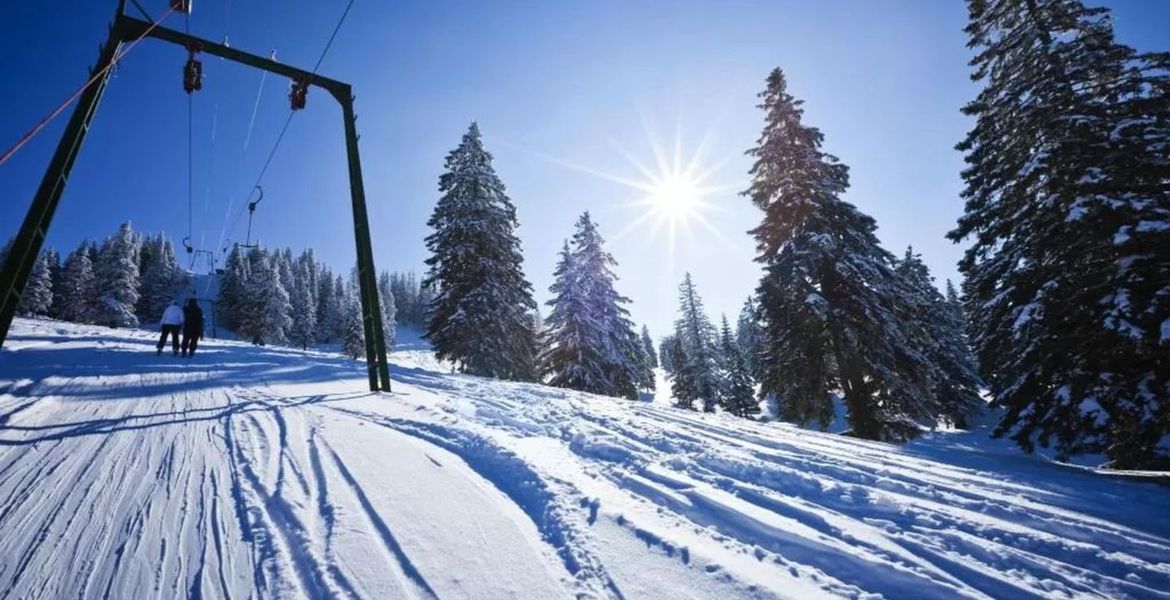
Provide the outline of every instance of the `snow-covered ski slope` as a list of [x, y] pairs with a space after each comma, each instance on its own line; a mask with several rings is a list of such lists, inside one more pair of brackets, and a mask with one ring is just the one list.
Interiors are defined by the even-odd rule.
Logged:
[[152, 353], [150, 334], [19, 319], [0, 359], [0, 596], [16, 598], [333, 597], [394, 598], [812, 598], [825, 596], [907, 598], [1170, 598], [1170, 486], [1113, 479], [1029, 457], [975, 434], [943, 434], [901, 447], [528, 385], [450, 375], [417, 343], [394, 352], [394, 394], [366, 393], [364, 365], [327, 355], [209, 341], [193, 362]]

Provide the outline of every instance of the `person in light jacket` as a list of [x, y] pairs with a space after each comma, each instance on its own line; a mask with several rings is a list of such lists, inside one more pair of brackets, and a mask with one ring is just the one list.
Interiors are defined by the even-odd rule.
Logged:
[[180, 348], [180, 332], [184, 322], [184, 316], [183, 311], [176, 300], [165, 309], [161, 321], [161, 335], [157, 345], [157, 351], [156, 355], [161, 355], [163, 349], [166, 344], [167, 337], [169, 334], [172, 338], [173, 354], [178, 356]]

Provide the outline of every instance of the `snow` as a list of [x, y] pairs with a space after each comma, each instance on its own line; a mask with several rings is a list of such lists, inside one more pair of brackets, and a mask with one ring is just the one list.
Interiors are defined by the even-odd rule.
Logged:
[[393, 358], [394, 393], [367, 393], [364, 365], [332, 355], [209, 340], [193, 361], [154, 356], [149, 333], [19, 319], [0, 358], [0, 597], [260, 597], [625, 598], [1008, 597], [1167, 598], [1170, 590], [1170, 486], [1117, 478], [1019, 453], [1008, 440], [990, 441], [984, 432], [935, 433], [905, 446], [891, 446], [777, 424], [675, 410], [661, 392], [653, 402], [632, 402], [552, 388], [451, 374], [416, 337], [402, 331]]

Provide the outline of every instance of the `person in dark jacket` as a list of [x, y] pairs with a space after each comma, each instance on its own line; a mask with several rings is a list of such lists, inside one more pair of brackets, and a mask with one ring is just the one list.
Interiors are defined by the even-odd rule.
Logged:
[[196, 350], [198, 341], [203, 338], [204, 321], [203, 312], [199, 306], [196, 298], [189, 298], [183, 310], [183, 316], [182, 357], [192, 358]]

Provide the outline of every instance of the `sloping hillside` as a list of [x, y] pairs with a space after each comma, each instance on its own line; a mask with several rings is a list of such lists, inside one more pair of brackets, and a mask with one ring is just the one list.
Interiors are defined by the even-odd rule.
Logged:
[[0, 361], [0, 595], [6, 597], [334, 597], [551, 598], [580, 596], [640, 598], [755, 598], [883, 595], [892, 598], [1013, 597], [1170, 598], [1170, 487], [1117, 480], [1025, 456], [980, 434], [942, 434], [902, 447], [547, 388], [451, 375], [418, 343], [405, 343], [394, 354], [394, 394], [368, 394], [363, 366], [334, 356], [210, 341], [194, 360], [154, 355], [149, 334], [19, 319]]

